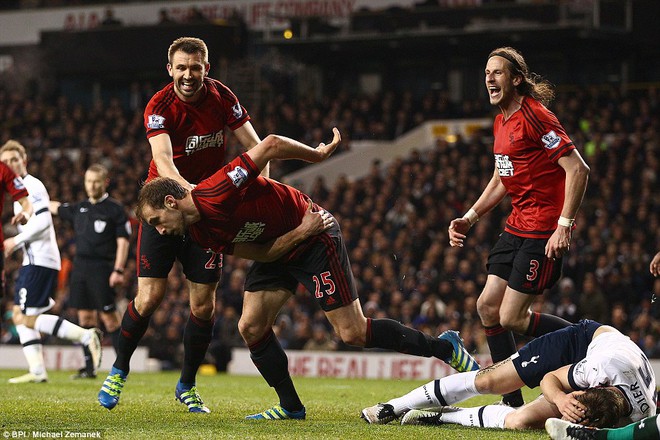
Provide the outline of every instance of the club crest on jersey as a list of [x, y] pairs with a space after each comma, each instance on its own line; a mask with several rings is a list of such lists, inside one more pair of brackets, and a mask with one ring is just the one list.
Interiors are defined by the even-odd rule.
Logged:
[[17, 176], [13, 179], [13, 183], [16, 189], [21, 190], [25, 189], [25, 186], [21, 178]]
[[559, 146], [561, 139], [555, 132], [551, 130], [551, 131], [542, 136], [542, 141], [547, 149], [553, 149]]
[[240, 103], [237, 102], [236, 104], [232, 106], [232, 111], [235, 118], [238, 119], [242, 117], [243, 116], [243, 112]]
[[247, 180], [248, 176], [248, 172], [243, 168], [239, 166], [235, 166], [234, 170], [228, 172], [227, 174], [232, 181], [232, 182], [237, 188], [241, 186]]
[[100, 220], [95, 220], [94, 223], [94, 229], [96, 233], [101, 233], [105, 230], [107, 223], [106, 221]]
[[153, 114], [148, 116], [148, 118], [147, 127], [151, 129], [160, 129], [164, 128], [164, 125], [165, 117], [159, 115]]

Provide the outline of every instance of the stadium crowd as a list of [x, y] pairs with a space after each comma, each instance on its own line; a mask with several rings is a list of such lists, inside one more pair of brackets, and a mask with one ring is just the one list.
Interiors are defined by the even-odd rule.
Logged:
[[[488, 349], [475, 304], [486, 278], [485, 261], [509, 208], [497, 208], [475, 226], [465, 248], [450, 248], [447, 235], [449, 221], [467, 211], [493, 174], [492, 133], [485, 131], [451, 143], [441, 139], [431, 149], [422, 149], [385, 166], [375, 159], [367, 176], [355, 181], [344, 178], [329, 188], [320, 176], [309, 193], [317, 203], [334, 213], [342, 226], [366, 317], [391, 317], [435, 336], [446, 329], [458, 329], [470, 350], [486, 353]], [[564, 277], [553, 291], [537, 300], [534, 307], [574, 322], [584, 317], [610, 324], [631, 337], [651, 357], [660, 357], [660, 312], [653, 292], [660, 293], [660, 280], [649, 275], [649, 261], [660, 248], [660, 91], [651, 87], [624, 93], [614, 87], [594, 87], [560, 92], [552, 107], [591, 168], [587, 193], [576, 223], [571, 250], [564, 263]], [[83, 175], [87, 165], [98, 161], [111, 169], [110, 195], [132, 208], [151, 156], [143, 125], [143, 107], [157, 86], [135, 83], [121, 95], [96, 100], [90, 105], [70, 102], [63, 94], [49, 99], [0, 88], [0, 140], [17, 139], [30, 153], [29, 171], [45, 183], [53, 200], [72, 201], [84, 198]], [[279, 133], [315, 146], [334, 125], [343, 132], [343, 149], [350, 149], [351, 139], [393, 139], [426, 120], [490, 116], [492, 110], [485, 101], [451, 102], [445, 91], [435, 91], [421, 97], [390, 92], [380, 95], [355, 97], [347, 92], [320, 100], [279, 97], [260, 108], [248, 108], [258, 134]], [[164, 302], [152, 318], [151, 327], [144, 339], [151, 356], [161, 360], [165, 368], [178, 368], [181, 356], [180, 341], [188, 310], [188, 296], [180, 269], [173, 269]], [[333, 336], [331, 329], [310, 295], [301, 291], [282, 310], [275, 329], [283, 346], [288, 349], [349, 349]], [[208, 359], [225, 369], [231, 347], [243, 345], [236, 326], [242, 305], [243, 282], [249, 262], [226, 255], [224, 273], [217, 297], [216, 330]], [[57, 311], [75, 323], [75, 314], [67, 308], [68, 279], [73, 253], [73, 231], [56, 220], [57, 234], [63, 260], [57, 294]], [[126, 273], [130, 281], [118, 294], [124, 301], [135, 293], [134, 237]], [[4, 294], [2, 342], [17, 343], [10, 324], [10, 295]], [[7, 292], [12, 292], [14, 275], [21, 261], [15, 255], [6, 261]], [[272, 163], [271, 176], [279, 180], [292, 168], [286, 164]], [[230, 137], [227, 158], [234, 157], [239, 150], [238, 142]]]

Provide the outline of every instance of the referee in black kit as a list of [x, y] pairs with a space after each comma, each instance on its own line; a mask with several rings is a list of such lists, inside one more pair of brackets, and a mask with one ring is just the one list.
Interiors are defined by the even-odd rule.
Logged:
[[[79, 326], [89, 328], [98, 326], [96, 311], [100, 312], [106, 333], [110, 335], [114, 346], [120, 326], [120, 316], [116, 309], [114, 288], [125, 284], [124, 271], [128, 254], [131, 229], [124, 207], [117, 201], [109, 197], [106, 191], [109, 181], [107, 168], [95, 163], [86, 170], [84, 178], [84, 188], [89, 199], [73, 204], [51, 201], [49, 208], [53, 215], [58, 215], [64, 220], [73, 224], [76, 249], [70, 281], [69, 306], [78, 309]], [[85, 352], [85, 368], [81, 369], [73, 378], [96, 378], [96, 372], [89, 353]]]

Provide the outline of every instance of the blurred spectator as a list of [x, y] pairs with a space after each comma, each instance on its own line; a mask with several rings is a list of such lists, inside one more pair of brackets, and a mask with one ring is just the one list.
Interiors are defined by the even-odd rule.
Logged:
[[232, 359], [232, 349], [236, 347], [244, 347], [244, 342], [238, 330], [238, 324], [239, 316], [236, 310], [231, 306], [224, 307], [220, 304], [215, 310], [221, 316], [215, 321], [212, 340], [209, 347], [208, 352], [213, 358], [217, 371], [226, 373], [228, 364]]
[[158, 18], [158, 25], [169, 25], [177, 23], [169, 16], [169, 11], [165, 8], [161, 8], [159, 11]]
[[[492, 138], [488, 131], [480, 131], [451, 143], [441, 137], [435, 145], [386, 164], [376, 158], [364, 179], [341, 178], [331, 187], [320, 175], [310, 193], [314, 201], [336, 214], [342, 226], [356, 279], [365, 302], [373, 299], [373, 314], [382, 313], [409, 326], [419, 315], [428, 295], [434, 294], [447, 306], [439, 316], [445, 329], [453, 322], [471, 329], [471, 345], [486, 353], [481, 323], [473, 323], [473, 297], [483, 288], [485, 260], [500, 230], [508, 208], [498, 207], [472, 229], [469, 246], [458, 250], [448, 248], [446, 228], [452, 218], [465, 212], [461, 201], [477, 200], [473, 188], [483, 187], [493, 173]], [[559, 94], [552, 107], [580, 150], [591, 138], [601, 144], [587, 160], [592, 170], [584, 201], [573, 232], [573, 243], [578, 252], [571, 252], [564, 263], [564, 279], [574, 282], [561, 280], [542, 307], [555, 307], [556, 314], [572, 322], [592, 315], [591, 295], [583, 292], [584, 279], [603, 294], [594, 305], [601, 310], [601, 322], [613, 325], [626, 334], [629, 328], [641, 343], [659, 335], [656, 299], [644, 317], [643, 301], [660, 292], [660, 278], [654, 279], [649, 272], [649, 264], [660, 247], [660, 199], [658, 189], [660, 174], [660, 94], [653, 87], [625, 92], [609, 87], [586, 88]], [[84, 196], [81, 176], [86, 166], [101, 157], [109, 163], [114, 177], [109, 194], [132, 207], [144, 172], [147, 168], [150, 149], [144, 138], [143, 103], [160, 85], [142, 81], [127, 87], [125, 99], [112, 102], [103, 95], [93, 104], [74, 103], [64, 94], [28, 96], [0, 85], [0, 139], [16, 138], [30, 148], [35, 158], [27, 165], [31, 173], [42, 176], [54, 199], [73, 200]], [[257, 133], [282, 133], [284, 129], [296, 129], [300, 140], [313, 139], [315, 128], [325, 132], [335, 124], [345, 133], [342, 151], [350, 149], [352, 131], [358, 125], [355, 114], [365, 121], [390, 121], [385, 138], [392, 138], [414, 128], [413, 114], [418, 112], [422, 120], [429, 120], [440, 112], [445, 97], [436, 90], [415, 97], [411, 92], [356, 95], [343, 91], [327, 97], [274, 95], [253, 113]], [[307, 294], [296, 294], [279, 315], [274, 329], [283, 346], [302, 349], [312, 333], [315, 306]], [[249, 263], [227, 256], [218, 296], [226, 307], [231, 304], [240, 313], [242, 301], [242, 279]], [[172, 316], [186, 312], [188, 298], [182, 273], [175, 268], [164, 305]], [[489, 117], [486, 103], [476, 100], [467, 106], [451, 105], [442, 111], [454, 118], [470, 111], [472, 117]], [[384, 217], [398, 203], [415, 207], [400, 231]], [[72, 232], [56, 225], [62, 256], [73, 255]], [[227, 137], [227, 159], [242, 150], [234, 136]], [[274, 163], [270, 175], [281, 180], [284, 170]], [[59, 289], [64, 304], [68, 288], [66, 276]], [[8, 261], [8, 289], [12, 289], [11, 273], [16, 269]], [[263, 79], [263, 88], [272, 87], [268, 74]], [[133, 236], [129, 262], [135, 261]], [[598, 303], [605, 298], [604, 315]]]
[[318, 324], [313, 326], [312, 333], [312, 337], [307, 341], [303, 347], [303, 350], [314, 351], [333, 351], [337, 349], [337, 345], [335, 341], [332, 340], [326, 329], [323, 325]]
[[121, 20], [117, 19], [115, 16], [114, 10], [110, 7], [109, 7], [105, 9], [103, 20], [101, 21], [101, 25], [105, 27], [118, 26], [122, 25], [123, 24]]

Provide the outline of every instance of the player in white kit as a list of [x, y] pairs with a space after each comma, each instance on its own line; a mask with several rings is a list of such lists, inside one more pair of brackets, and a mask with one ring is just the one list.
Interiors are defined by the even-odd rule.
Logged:
[[[101, 360], [101, 332], [97, 329], [84, 329], [62, 318], [45, 313], [53, 307], [55, 303], [52, 297], [56, 289], [58, 274], [61, 267], [61, 261], [51, 214], [48, 208], [50, 199], [44, 184], [37, 178], [27, 173], [27, 155], [24, 147], [16, 141], [10, 140], [0, 148], [0, 160], [10, 167], [22, 180], [29, 194], [28, 198], [34, 207], [34, 213], [25, 225], [18, 225], [18, 235], [4, 240], [4, 251], [6, 256], [19, 249], [23, 250], [23, 261], [15, 285], [15, 304], [13, 308], [13, 320], [17, 330], [29, 368], [29, 373], [8, 380], [12, 383], [46, 382], [48, 378], [44, 363], [40, 332], [79, 343], [90, 348], [97, 369]], [[16, 202], [13, 210], [19, 211], [23, 208]]]
[[[656, 414], [656, 383], [654, 373], [644, 353], [634, 342], [614, 328], [586, 320], [533, 340], [508, 359], [475, 372], [460, 373], [435, 380], [414, 390], [403, 396], [363, 410], [362, 417], [370, 423], [385, 423], [401, 417], [401, 424], [434, 424], [454, 423], [469, 426], [511, 429], [541, 429], [548, 418], [561, 417], [572, 422], [601, 427], [619, 426]], [[533, 389], [540, 384], [543, 394], [534, 401], [517, 409], [501, 405], [490, 405], [473, 408], [458, 408], [451, 405], [481, 394], [500, 394], [510, 392], [525, 385]]]

